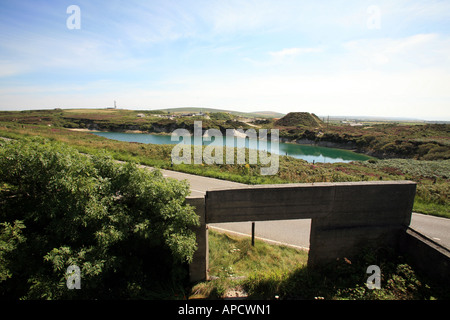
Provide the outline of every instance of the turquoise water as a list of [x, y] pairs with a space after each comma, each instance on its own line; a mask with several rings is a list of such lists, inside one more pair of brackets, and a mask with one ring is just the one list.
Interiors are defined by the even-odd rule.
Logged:
[[[286, 155], [305, 160], [312, 163], [313, 162], [331, 163], [338, 162], [364, 161], [370, 159], [368, 156], [341, 149], [304, 145], [289, 143], [281, 143], [280, 141], [278, 153], [276, 149], [274, 151], [281, 155]], [[128, 142], [136, 142], [150, 144], [177, 144], [184, 140], [180, 139], [172, 142], [170, 135], [147, 134], [141, 133], [102, 132], [91, 132], [94, 134], [110, 139]], [[245, 143], [246, 147], [253, 146], [256, 144], [260, 147], [257, 141], [249, 142], [249, 139], [235, 138], [243, 145]], [[214, 145], [221, 145], [225, 141], [225, 137], [222, 141], [203, 141], [203, 145], [207, 145], [211, 143]], [[271, 146], [269, 141], [266, 148], [261, 149], [271, 151]]]

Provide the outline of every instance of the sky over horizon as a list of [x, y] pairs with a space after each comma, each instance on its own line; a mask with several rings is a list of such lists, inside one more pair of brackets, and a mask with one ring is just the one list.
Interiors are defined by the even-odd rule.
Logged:
[[[224, 0], [80, 1], [19, 0], [13, 1], [0, 0], [0, 110], [52, 109], [57, 108], [104, 108], [116, 104], [119, 108], [148, 110], [175, 107], [206, 107], [241, 111], [312, 112], [321, 116], [378, 116], [450, 121], [450, 1], [419, 1], [409, 0], [387, 1], [351, 1], [251, 0], [229, 1]], [[67, 9], [72, 5], [78, 6], [79, 12]]]

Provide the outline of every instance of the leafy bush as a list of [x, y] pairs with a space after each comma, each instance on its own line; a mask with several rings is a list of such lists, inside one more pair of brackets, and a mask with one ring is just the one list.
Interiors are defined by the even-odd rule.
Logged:
[[[2, 228], [0, 235], [0, 279], [1, 285], [0, 294], [3, 298], [48, 299], [75, 298], [139, 298], [152, 296], [156, 288], [169, 281], [179, 281], [184, 274], [184, 263], [190, 261], [196, 249], [195, 235], [190, 227], [198, 225], [198, 218], [193, 209], [184, 202], [189, 190], [187, 182], [165, 179], [159, 171], [143, 170], [132, 164], [118, 164], [105, 154], [86, 156], [65, 145], [40, 139], [0, 142], [0, 220]], [[66, 270], [71, 264], [81, 268], [81, 290], [69, 290], [66, 285]]]
[[320, 127], [324, 124], [323, 123], [315, 114], [306, 112], [290, 112], [285, 116], [276, 121], [275, 120], [275, 125], [280, 126], [297, 126], [316, 127]]
[[223, 112], [212, 112], [214, 113], [210, 113], [210, 118], [214, 120], [229, 120], [233, 119], [233, 116], [231, 114]]

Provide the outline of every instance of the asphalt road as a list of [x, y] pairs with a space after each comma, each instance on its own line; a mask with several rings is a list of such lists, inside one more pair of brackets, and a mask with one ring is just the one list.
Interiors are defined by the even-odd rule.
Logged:
[[450, 249], [450, 219], [444, 218], [425, 215], [417, 213], [413, 213], [411, 222], [410, 227], [419, 232], [429, 237], [434, 241], [445, 247]]
[[[309, 248], [310, 219], [300, 219], [296, 220], [262, 221], [255, 222], [255, 237], [268, 241], [305, 249]], [[424, 215], [413, 212], [410, 227], [430, 238], [441, 245], [450, 249], [450, 219]], [[191, 195], [196, 196], [203, 195], [209, 190], [224, 188], [243, 187], [249, 187], [248, 185], [229, 181], [166, 170], [162, 170], [163, 176], [174, 178], [178, 180], [188, 180], [191, 186]], [[251, 235], [251, 222], [239, 222], [237, 223], [222, 223], [210, 224], [209, 227], [222, 231], [230, 232], [243, 235]]]

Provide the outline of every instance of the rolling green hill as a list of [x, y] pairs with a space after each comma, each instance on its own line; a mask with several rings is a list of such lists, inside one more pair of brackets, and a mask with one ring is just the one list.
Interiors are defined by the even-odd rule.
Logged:
[[306, 112], [291, 112], [279, 120], [275, 121], [275, 125], [279, 126], [290, 127], [321, 127], [323, 123], [315, 114]]

